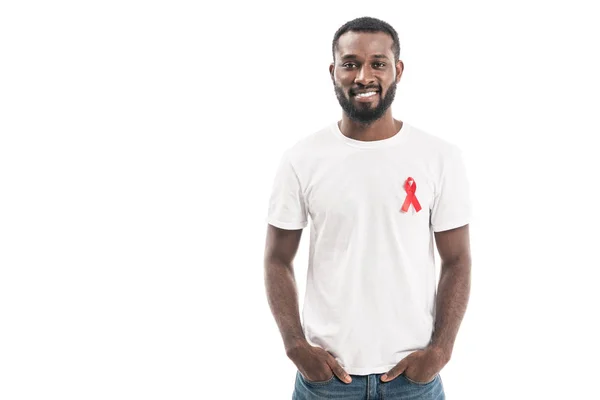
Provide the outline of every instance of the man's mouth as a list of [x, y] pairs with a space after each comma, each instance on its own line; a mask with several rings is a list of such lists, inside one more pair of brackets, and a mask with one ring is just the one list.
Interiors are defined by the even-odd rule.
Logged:
[[359, 92], [354, 92], [353, 96], [356, 102], [369, 102], [373, 101], [378, 98], [379, 90], [373, 89], [367, 89]]
[[365, 92], [359, 93], [354, 95], [354, 97], [359, 98], [366, 98], [371, 97], [377, 94], [379, 92], [375, 91], [367, 91], [369, 92]]

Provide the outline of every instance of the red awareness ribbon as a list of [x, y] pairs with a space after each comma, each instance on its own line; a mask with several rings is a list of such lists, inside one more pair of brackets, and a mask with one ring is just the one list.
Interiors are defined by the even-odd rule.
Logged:
[[417, 212], [421, 210], [421, 207], [417, 199], [415, 194], [416, 188], [416, 183], [412, 177], [408, 177], [404, 185], [404, 189], [407, 191], [407, 196], [401, 209], [403, 212], [407, 212], [409, 208], [411, 203], [412, 203], [414, 207]]

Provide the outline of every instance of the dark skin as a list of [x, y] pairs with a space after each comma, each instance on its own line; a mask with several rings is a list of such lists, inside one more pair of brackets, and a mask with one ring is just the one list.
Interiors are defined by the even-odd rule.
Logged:
[[470, 292], [471, 270], [471, 262], [469, 228], [468, 224], [458, 228], [434, 233], [437, 249], [441, 259], [441, 272], [436, 303], [436, 318], [431, 343], [424, 349], [413, 352], [380, 378], [385, 382], [394, 379], [402, 373], [411, 380], [423, 383], [433, 380], [436, 374], [449, 362], [458, 331], [467, 307]]
[[[374, 107], [386, 93], [392, 82], [399, 83], [405, 66], [401, 60], [394, 61], [395, 57], [392, 49], [393, 39], [385, 33], [347, 32], [339, 37], [335, 61], [329, 67], [330, 76], [334, 83], [342, 87], [346, 96], [359, 107]], [[343, 112], [340, 129], [343, 134], [353, 139], [365, 141], [382, 140], [393, 136], [401, 129], [403, 121], [393, 119], [391, 106], [381, 118], [368, 125], [361, 124], [351, 119]], [[358, 103], [352, 94], [356, 89], [378, 87], [381, 91], [372, 103]]]
[[[471, 265], [469, 225], [434, 233], [436, 244], [441, 260], [441, 274], [437, 292], [435, 328], [429, 345], [424, 349], [413, 352], [381, 377], [384, 382], [392, 380], [401, 374], [414, 381], [423, 383], [431, 381], [440, 370], [449, 362], [456, 337], [468, 303], [470, 288]], [[268, 301], [282, 337], [287, 355], [306, 379], [315, 382], [327, 381], [334, 375], [344, 382], [351, 383], [351, 378], [330, 353], [321, 348], [310, 345], [303, 334], [299, 312], [298, 297], [293, 267], [293, 263], [301, 238], [302, 230], [287, 230], [268, 225], [264, 257], [264, 275]], [[331, 78], [340, 86], [349, 97], [355, 88], [380, 86], [382, 97], [393, 81], [399, 82], [404, 66], [400, 60], [390, 64], [378, 55], [394, 60], [391, 37], [384, 33], [364, 33], [348, 32], [340, 37], [335, 62], [330, 67]], [[352, 120], [344, 113], [340, 127], [343, 134], [354, 139], [367, 141], [384, 139], [392, 136], [400, 130], [403, 122], [393, 119], [389, 108], [381, 118], [367, 125]], [[371, 103], [356, 105], [370, 107], [375, 106], [377, 101], [382, 101], [380, 96]]]
[[264, 261], [264, 275], [267, 294], [270, 307], [282, 336], [287, 356], [292, 360], [304, 377], [310, 381], [317, 382], [329, 380], [334, 373], [342, 380], [350, 383], [351, 379], [331, 354], [323, 349], [309, 344], [305, 338], [302, 328], [299, 312], [298, 297], [293, 266], [293, 261], [301, 239], [302, 230], [287, 230], [278, 228], [268, 224]]

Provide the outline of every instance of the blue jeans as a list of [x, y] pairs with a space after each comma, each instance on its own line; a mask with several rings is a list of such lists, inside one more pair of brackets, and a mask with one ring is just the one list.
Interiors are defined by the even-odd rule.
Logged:
[[438, 373], [432, 381], [425, 383], [419, 383], [409, 380], [403, 373], [390, 382], [381, 382], [380, 377], [384, 374], [356, 375], [351, 375], [352, 382], [348, 384], [344, 383], [335, 375], [327, 381], [321, 382], [312, 382], [305, 379], [299, 371], [297, 371], [294, 390], [292, 400], [344, 399], [349, 400], [402, 400], [406, 399], [417, 400], [445, 400], [445, 396], [441, 378]]

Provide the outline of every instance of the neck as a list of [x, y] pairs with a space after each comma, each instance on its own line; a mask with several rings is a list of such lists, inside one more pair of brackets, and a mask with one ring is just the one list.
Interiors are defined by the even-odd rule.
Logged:
[[386, 139], [391, 137], [398, 133], [403, 125], [403, 121], [396, 120], [392, 117], [391, 110], [388, 110], [381, 118], [368, 125], [362, 124], [351, 119], [344, 113], [343, 114], [341, 122], [337, 122], [341, 132], [346, 136], [353, 139], [363, 141], [373, 141]]

